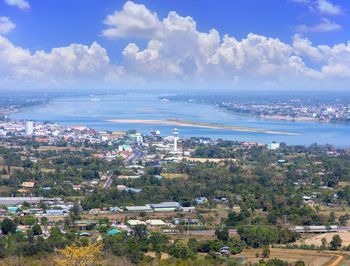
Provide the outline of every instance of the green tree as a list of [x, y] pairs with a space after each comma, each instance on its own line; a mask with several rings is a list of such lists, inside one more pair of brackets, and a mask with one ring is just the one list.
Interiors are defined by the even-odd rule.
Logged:
[[1, 229], [3, 234], [7, 235], [9, 232], [14, 233], [16, 232], [16, 226], [12, 220], [8, 218], [5, 218], [1, 223]]
[[176, 258], [185, 259], [194, 257], [194, 253], [189, 249], [185, 241], [181, 240], [177, 240], [170, 248], [169, 250], [170, 254]]
[[218, 239], [224, 242], [227, 242], [229, 238], [229, 232], [227, 228], [226, 228], [222, 230], [217, 229], [216, 231], [215, 229], [215, 234]]
[[42, 234], [42, 230], [39, 224], [35, 224], [32, 228], [33, 234], [36, 235], [41, 235]]
[[262, 257], [265, 258], [269, 258], [270, 254], [270, 250], [269, 246], [265, 246], [263, 249], [262, 253]]
[[339, 235], [334, 235], [331, 242], [330, 241], [331, 249], [334, 250], [338, 250], [342, 245], [342, 240]]

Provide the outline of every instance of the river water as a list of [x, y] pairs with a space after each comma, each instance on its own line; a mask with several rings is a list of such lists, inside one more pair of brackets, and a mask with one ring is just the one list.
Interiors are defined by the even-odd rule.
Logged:
[[129, 119], [162, 120], [173, 118], [253, 128], [301, 134], [296, 136], [290, 135], [271, 134], [252, 132], [243, 132], [227, 130], [190, 127], [178, 127], [180, 137], [209, 137], [213, 139], [224, 139], [265, 143], [275, 141], [290, 144], [308, 145], [312, 143], [327, 144], [343, 147], [350, 147], [350, 125], [326, 123], [285, 121], [261, 119], [250, 116], [242, 116], [219, 110], [214, 106], [194, 103], [178, 102], [161, 102], [158, 95], [132, 93], [120, 95], [111, 95], [64, 98], [57, 98], [49, 104], [22, 111], [11, 115], [15, 119], [30, 119], [40, 121], [48, 120], [63, 125], [76, 125], [81, 124], [97, 130], [124, 131], [134, 128], [142, 133], [148, 134], [150, 129], [159, 129], [162, 136], [170, 135], [175, 126], [167, 125], [122, 124], [104, 121], [106, 119]]

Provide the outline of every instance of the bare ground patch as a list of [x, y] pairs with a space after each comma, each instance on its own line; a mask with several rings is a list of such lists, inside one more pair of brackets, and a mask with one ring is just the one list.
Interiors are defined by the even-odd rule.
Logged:
[[[333, 252], [326, 252], [328, 251], [323, 252], [306, 250], [296, 250], [275, 248], [271, 248], [270, 259], [277, 258], [291, 263], [300, 260], [304, 261], [308, 265], [313, 266], [328, 265], [332, 265], [339, 257], [339, 253], [337, 254]], [[256, 263], [261, 259], [256, 257], [255, 253], [262, 253], [262, 249], [250, 249], [248, 250], [244, 250], [242, 253], [235, 255], [235, 257], [246, 258], [246, 263]]]

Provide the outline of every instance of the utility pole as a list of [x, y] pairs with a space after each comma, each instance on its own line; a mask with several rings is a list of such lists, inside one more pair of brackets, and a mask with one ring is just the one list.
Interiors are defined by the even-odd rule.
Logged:
[[284, 215], [284, 227], [286, 227], [286, 215]]

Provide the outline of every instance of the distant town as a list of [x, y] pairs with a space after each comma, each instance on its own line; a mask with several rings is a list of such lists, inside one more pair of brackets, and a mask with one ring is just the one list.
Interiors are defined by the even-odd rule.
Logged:
[[214, 104], [219, 108], [239, 114], [248, 115], [253, 115], [262, 118], [295, 121], [331, 122], [338, 123], [346, 123], [350, 122], [350, 102], [348, 97], [336, 96], [330, 96], [330, 99], [326, 96], [315, 99], [309, 96], [302, 96], [292, 95], [288, 97], [285, 95], [276, 95], [270, 94], [267, 96], [258, 97], [254, 96], [249, 97], [249, 95], [244, 97], [240, 96], [189, 96], [183, 95], [164, 97], [160, 99], [164, 101], [171, 99], [171, 100], [213, 104]]

